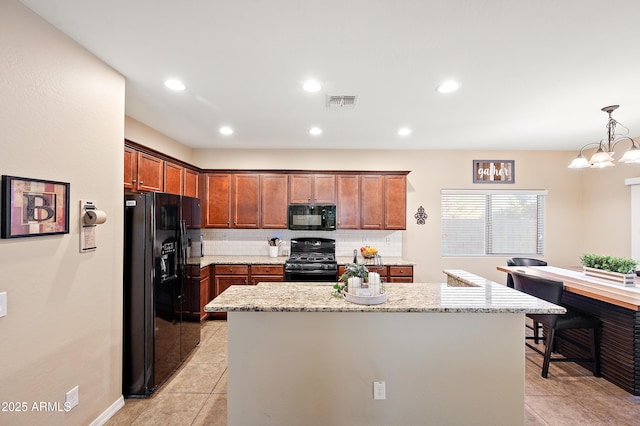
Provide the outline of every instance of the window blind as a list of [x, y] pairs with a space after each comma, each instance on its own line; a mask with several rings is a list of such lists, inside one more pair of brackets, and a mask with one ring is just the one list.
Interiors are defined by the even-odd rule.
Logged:
[[544, 220], [546, 191], [536, 190], [441, 190], [441, 255], [446, 256], [520, 255], [544, 255]]

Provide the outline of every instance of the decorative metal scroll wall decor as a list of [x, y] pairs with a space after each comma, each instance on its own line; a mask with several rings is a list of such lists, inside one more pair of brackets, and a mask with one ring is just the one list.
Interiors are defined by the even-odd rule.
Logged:
[[424, 225], [426, 220], [429, 216], [425, 213], [425, 209], [421, 206], [420, 206], [417, 211], [418, 212], [414, 215], [414, 219], [415, 217], [418, 225]]

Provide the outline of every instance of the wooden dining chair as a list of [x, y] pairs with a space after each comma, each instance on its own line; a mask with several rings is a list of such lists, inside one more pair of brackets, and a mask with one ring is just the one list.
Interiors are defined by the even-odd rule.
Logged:
[[[568, 310], [566, 314], [526, 314], [536, 323], [542, 324], [544, 328], [544, 352], [525, 340], [527, 346], [543, 356], [542, 377], [547, 378], [550, 362], [591, 362], [594, 376], [600, 376], [600, 346], [599, 342], [600, 320], [595, 317], [574, 311], [562, 305], [562, 295], [564, 291], [564, 286], [563, 282], [533, 276], [513, 271], [514, 289], [526, 293], [538, 298], [563, 307]], [[572, 340], [573, 344], [590, 353], [590, 358], [552, 358], [552, 354], [555, 339], [561, 337], [555, 332], [569, 329], [589, 329], [590, 339], [590, 344], [588, 348]]]

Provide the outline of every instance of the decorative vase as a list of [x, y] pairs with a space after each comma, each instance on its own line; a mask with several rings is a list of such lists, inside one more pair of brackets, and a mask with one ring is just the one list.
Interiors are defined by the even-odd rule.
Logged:
[[635, 287], [634, 278], [635, 280], [635, 274], [623, 274], [615, 272], [607, 271], [583, 266], [584, 275], [605, 280], [620, 284], [626, 287]]

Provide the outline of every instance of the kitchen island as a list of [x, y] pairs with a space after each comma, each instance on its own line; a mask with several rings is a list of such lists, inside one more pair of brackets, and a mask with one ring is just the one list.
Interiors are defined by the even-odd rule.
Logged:
[[[564, 309], [497, 284], [487, 282], [467, 286], [451, 287], [446, 284], [395, 283], [387, 284], [388, 301], [379, 305], [357, 305], [332, 295], [331, 283], [262, 283], [256, 286], [232, 286], [206, 305], [207, 312], [228, 311], [228, 424], [295, 425], [359, 424], [374, 425], [403, 424], [503, 424], [516, 425], [524, 423], [524, 313], [563, 313]], [[374, 382], [384, 382], [384, 399], [374, 399]]]

